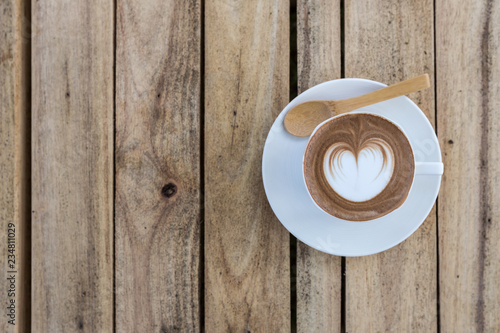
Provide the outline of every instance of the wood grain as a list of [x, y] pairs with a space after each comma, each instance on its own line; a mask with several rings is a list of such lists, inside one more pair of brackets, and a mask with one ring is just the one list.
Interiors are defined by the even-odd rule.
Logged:
[[498, 240], [500, 236], [500, 210], [498, 204], [500, 200], [500, 151], [497, 146], [500, 139], [500, 27], [500, 1], [456, 1], [438, 0], [436, 4], [437, 88], [438, 132], [444, 155], [445, 170], [439, 202], [439, 271], [441, 327], [441, 332], [500, 332], [500, 249]]
[[200, 330], [199, 278], [200, 250], [200, 52], [201, 29], [200, 1], [154, 1], [124, 0], [117, 3], [116, 100], [116, 237], [116, 331], [121, 332], [196, 332]]
[[[346, 258], [346, 332], [433, 332], [437, 330], [437, 322], [436, 213], [434, 208], [424, 223], [411, 237], [401, 244], [385, 252], [367, 257]], [[434, 54], [433, 47], [433, 2], [429, 0], [404, 2], [392, 0], [345, 2], [345, 77], [359, 77], [372, 79], [389, 84], [424, 73], [429, 73], [433, 83]], [[432, 123], [434, 123], [434, 89], [428, 89], [408, 96], [419, 105]]]
[[32, 332], [110, 332], [113, 328], [113, 235], [112, 228], [113, 194], [113, 1], [91, 1], [81, 2], [49, 0], [33, 2], [32, 112], [32, 287]]
[[[330, 80], [340, 78], [341, 72], [340, 25], [340, 1], [314, 0], [298, 0], [297, 5], [297, 41], [298, 89], [300, 93], [317, 84]], [[297, 332], [341, 332], [341, 261], [340, 257], [333, 256], [316, 250], [297, 240]]]
[[[0, 192], [0, 223], [2, 239], [0, 247], [0, 267], [4, 273], [0, 282], [1, 303], [5, 314], [0, 323], [0, 332], [29, 332], [30, 324], [29, 283], [30, 273], [29, 214], [30, 204], [28, 187], [30, 159], [28, 142], [29, 114], [29, 34], [26, 26], [27, 5], [22, 1], [18, 0], [0, 1], [0, 61], [0, 182], [2, 186]], [[14, 288], [11, 287], [11, 281], [6, 278], [11, 276], [11, 271], [15, 272]], [[13, 313], [14, 317], [6, 316], [11, 313], [9, 306], [14, 306]]]
[[205, 308], [205, 327], [207, 332], [290, 332], [290, 303], [289, 234], [274, 216], [264, 193], [261, 174], [261, 160], [264, 143], [269, 129], [276, 116], [288, 102], [289, 44], [289, 18], [288, 1], [247, 0], [231, 1], [214, 0], [206, 2], [205, 17], [205, 141]]

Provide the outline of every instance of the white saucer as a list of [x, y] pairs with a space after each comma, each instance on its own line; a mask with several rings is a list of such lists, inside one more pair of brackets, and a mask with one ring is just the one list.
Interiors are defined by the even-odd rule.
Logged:
[[[416, 175], [407, 199], [402, 206], [389, 214], [377, 219], [365, 222], [351, 222], [336, 218], [320, 210], [314, 203], [308, 194], [302, 175], [302, 160], [308, 138], [300, 138], [290, 135], [285, 129], [283, 123], [285, 114], [295, 105], [311, 100], [332, 100], [348, 98], [361, 95], [387, 86], [378, 82], [362, 79], [341, 79], [323, 83], [308, 90], [296, 97], [279, 115], [270, 130], [264, 147], [262, 167], [263, 179], [266, 194], [273, 211], [281, 222], [297, 239], [318, 250], [331, 254], [342, 256], [364, 256], [387, 250], [408, 238], [422, 223], [428, 215], [437, 197], [442, 175]], [[406, 134], [413, 148], [416, 162], [441, 162], [441, 153], [438, 141], [433, 128], [420, 108], [407, 97], [400, 97], [360, 109], [354, 112], [366, 112], [384, 116], [400, 126]]]

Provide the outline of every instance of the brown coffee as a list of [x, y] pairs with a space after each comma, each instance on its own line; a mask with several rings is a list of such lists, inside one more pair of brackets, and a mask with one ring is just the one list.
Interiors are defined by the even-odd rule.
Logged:
[[382, 117], [370, 114], [346, 114], [332, 119], [323, 125], [313, 134], [306, 148], [304, 160], [304, 174], [307, 187], [316, 204], [329, 214], [342, 219], [352, 221], [367, 221], [383, 216], [401, 206], [407, 197], [413, 180], [415, 167], [413, 154], [409, 141], [403, 133], [396, 125]]

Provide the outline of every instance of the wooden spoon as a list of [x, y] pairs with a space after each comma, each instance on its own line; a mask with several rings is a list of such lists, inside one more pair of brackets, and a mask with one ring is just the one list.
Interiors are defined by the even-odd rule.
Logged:
[[400, 82], [396, 84], [359, 96], [347, 99], [331, 101], [323, 100], [310, 101], [297, 105], [288, 112], [285, 117], [284, 124], [287, 131], [291, 134], [300, 137], [309, 136], [320, 123], [336, 115], [348, 112], [370, 105], [421, 90], [430, 87], [430, 82], [428, 73], [420, 76]]

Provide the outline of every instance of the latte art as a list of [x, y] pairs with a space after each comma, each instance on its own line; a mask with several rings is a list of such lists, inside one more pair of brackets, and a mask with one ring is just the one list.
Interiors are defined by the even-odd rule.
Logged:
[[304, 176], [307, 188], [311, 196], [318, 206], [326, 212], [341, 219], [352, 221], [365, 221], [377, 218], [387, 214], [402, 205], [408, 195], [414, 177], [414, 157], [409, 141], [400, 129], [390, 121], [382, 117], [370, 114], [355, 113], [338, 116], [324, 123], [321, 127], [317, 129], [308, 142], [304, 157]]
[[394, 154], [389, 144], [381, 138], [372, 138], [361, 143], [359, 147], [353, 147], [346, 143], [339, 142], [332, 144], [325, 154], [323, 164], [323, 171], [326, 179], [333, 190], [346, 199], [357, 202], [364, 201], [371, 199], [381, 192], [387, 185], [392, 176], [394, 168]]

